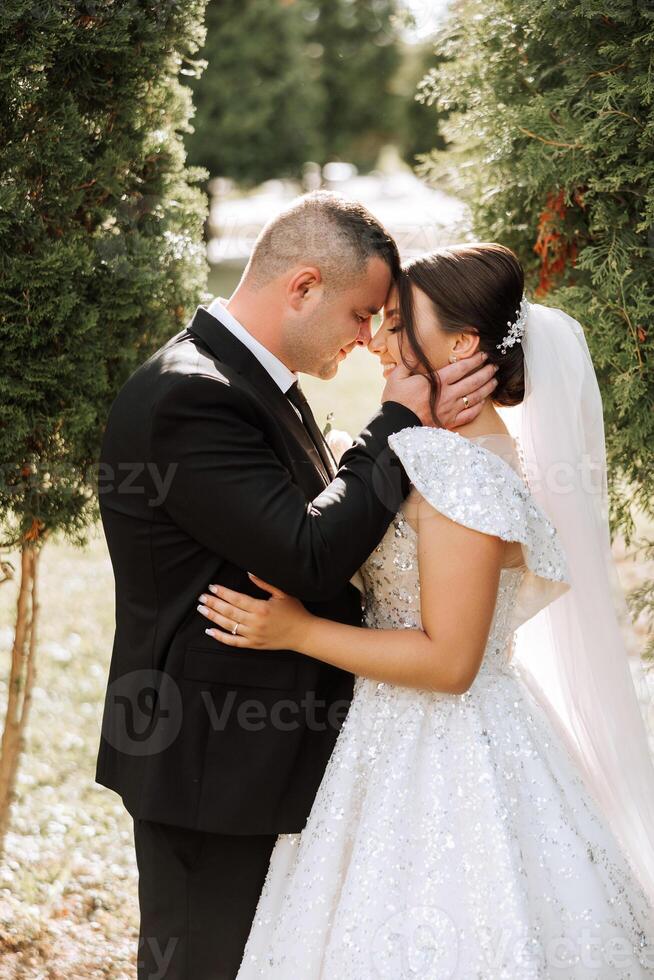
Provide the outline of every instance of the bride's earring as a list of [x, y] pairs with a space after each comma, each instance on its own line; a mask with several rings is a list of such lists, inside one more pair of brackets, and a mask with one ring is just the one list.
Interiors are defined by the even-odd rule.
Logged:
[[449, 363], [454, 364], [452, 363], [456, 363], [458, 359], [456, 354], [452, 354], [449, 358]]

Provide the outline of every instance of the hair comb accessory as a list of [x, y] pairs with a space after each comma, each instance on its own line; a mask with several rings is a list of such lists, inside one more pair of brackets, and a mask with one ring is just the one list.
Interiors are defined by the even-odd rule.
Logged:
[[499, 349], [504, 356], [507, 352], [508, 348], [512, 347], [517, 343], [521, 343], [524, 333], [530, 304], [524, 295], [519, 308], [515, 313], [515, 322], [507, 321], [508, 333], [503, 339], [501, 343], [495, 346]]

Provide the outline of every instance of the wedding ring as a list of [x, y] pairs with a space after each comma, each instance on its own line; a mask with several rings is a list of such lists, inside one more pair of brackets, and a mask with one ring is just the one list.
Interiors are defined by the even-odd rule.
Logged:
[[236, 622], [231, 632], [233, 636], [237, 634], [238, 627], [240, 623]]
[[466, 394], [462, 398], [464, 405], [466, 409], [469, 408], [470, 404], [469, 400]]

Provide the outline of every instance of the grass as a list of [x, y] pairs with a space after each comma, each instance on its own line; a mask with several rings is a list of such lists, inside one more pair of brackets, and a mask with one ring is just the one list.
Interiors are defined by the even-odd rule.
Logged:
[[[136, 877], [131, 844], [131, 822], [118, 797], [94, 783], [94, 769], [113, 628], [114, 607], [112, 570], [101, 533], [96, 528], [87, 548], [80, 551], [63, 542], [47, 544], [42, 557], [40, 589], [42, 598], [36, 683], [24, 757], [20, 771], [5, 859], [0, 870], [0, 977], [60, 980], [75, 978], [132, 978], [137, 927]], [[6, 682], [17, 584], [8, 582], [0, 590], [0, 653]]]

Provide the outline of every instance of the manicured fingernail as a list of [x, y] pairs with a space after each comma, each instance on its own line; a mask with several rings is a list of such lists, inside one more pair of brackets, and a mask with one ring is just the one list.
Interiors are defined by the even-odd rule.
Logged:
[[206, 634], [213, 637], [215, 632], [213, 629], [207, 628], [209, 629], [205, 629], [205, 634]]
[[199, 602], [205, 604], [206, 604], [208, 600], [208, 596], [206, 594], [202, 594], [199, 598]]
[[217, 594], [217, 586], [213, 584], [211, 584], [210, 586], [209, 584], [209, 589], [212, 593]]
[[489, 355], [486, 352], [482, 352], [481, 354], [482, 360], [486, 361], [487, 360]]
[[208, 615], [210, 611], [206, 606], [202, 605], [198, 605], [197, 607], [197, 611], [201, 613], [203, 615]]

